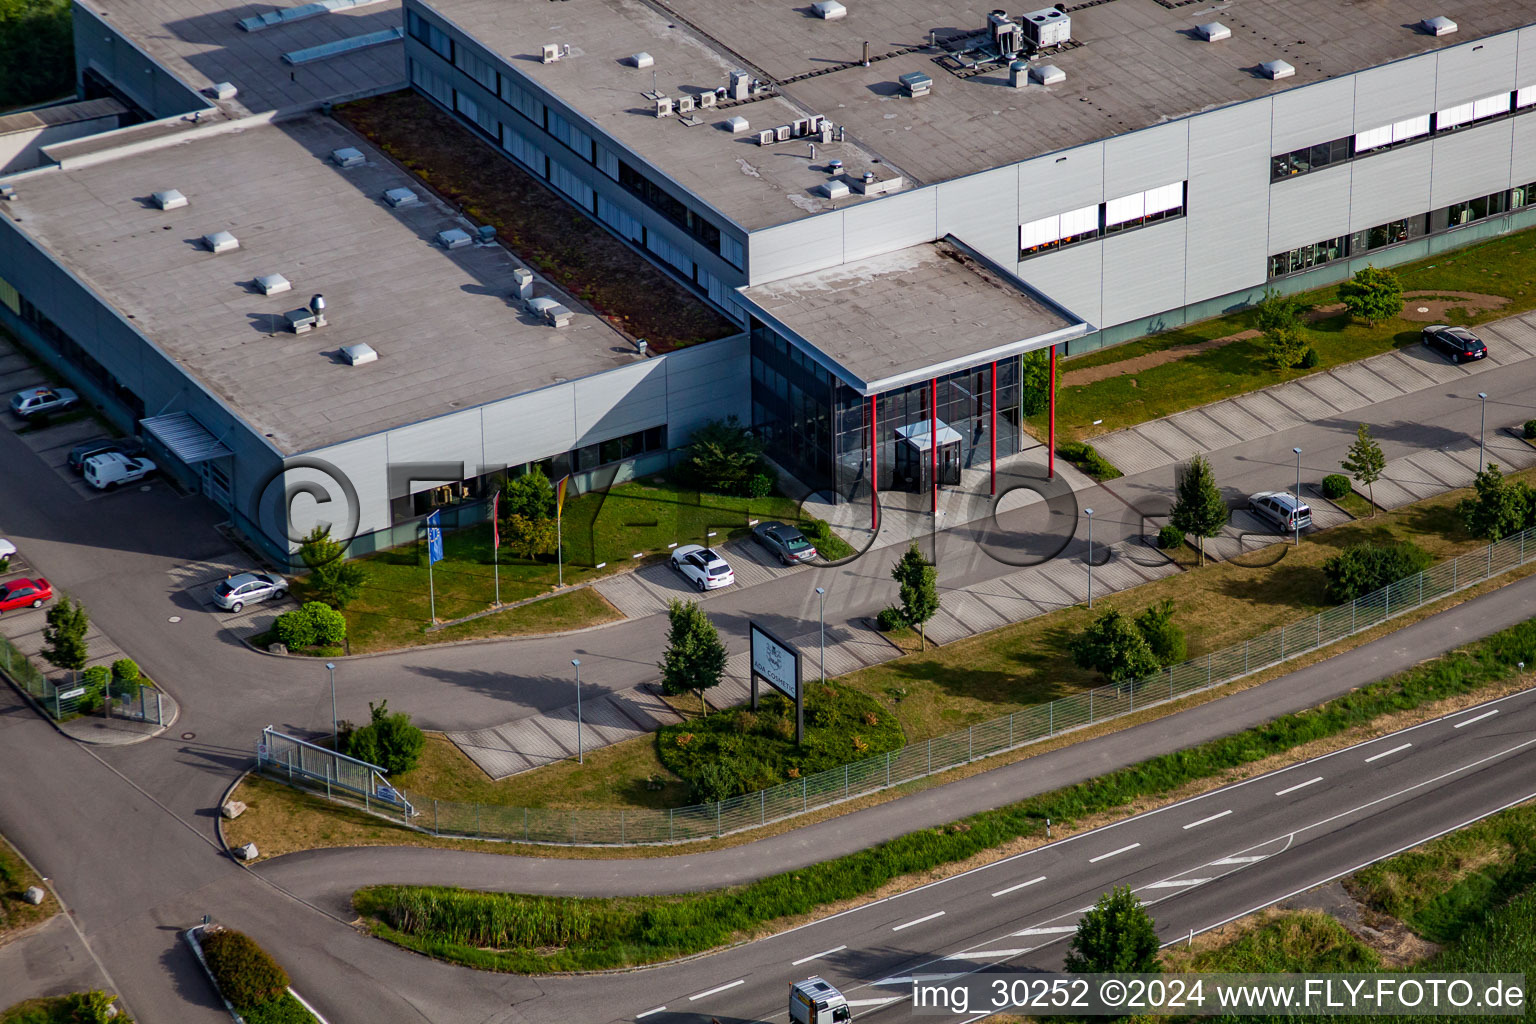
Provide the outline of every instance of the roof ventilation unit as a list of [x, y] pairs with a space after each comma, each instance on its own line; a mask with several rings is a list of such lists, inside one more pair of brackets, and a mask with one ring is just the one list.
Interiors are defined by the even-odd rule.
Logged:
[[382, 195], [386, 203], [393, 208], [416, 204], [419, 198], [410, 188], [398, 187], [385, 190]]
[[541, 57], [543, 64], [553, 63], [571, 56], [571, 46], [567, 44], [543, 44], [541, 48]]
[[811, 9], [816, 16], [824, 20], [836, 20], [845, 17], [847, 13], [846, 7], [837, 0], [820, 0], [811, 5]]
[[516, 286], [517, 296], [525, 305], [532, 299], [534, 278], [532, 272], [524, 268], [515, 268], [513, 272], [513, 278]]
[[1030, 74], [1034, 81], [1047, 86], [1059, 84], [1066, 80], [1066, 74], [1058, 66], [1047, 64], [1034, 66], [1030, 70]]
[[1022, 28], [1025, 39], [1038, 49], [1065, 44], [1071, 40], [1071, 17], [1056, 8], [1047, 8], [1024, 14], [1022, 22]]
[[255, 286], [265, 295], [271, 295], [289, 291], [292, 285], [282, 274], [269, 274], [255, 278]]
[[1210, 22], [1196, 27], [1196, 31], [1203, 40], [1210, 42], [1220, 41], [1230, 39], [1231, 35], [1231, 29], [1219, 22]]
[[363, 165], [365, 161], [364, 154], [356, 148], [350, 147], [334, 149], [329, 155], [330, 160], [340, 168], [349, 168]]
[[0, 185], [0, 199], [7, 201], [14, 201], [18, 198], [18, 194], [13, 186], [7, 185]]
[[749, 73], [743, 70], [734, 70], [729, 73], [728, 96], [734, 100], [744, 100], [750, 98], [751, 86], [751, 77]]
[[235, 236], [227, 230], [205, 234], [202, 238], [203, 245], [211, 252], [217, 254], [235, 250], [239, 248], [239, 243]]
[[653, 67], [655, 62], [653, 57], [647, 52], [639, 52], [632, 55], [628, 58], [628, 62], [635, 68], [649, 68]]
[[544, 297], [529, 300], [527, 304], [528, 311], [532, 314], [541, 318], [552, 327], [563, 328], [569, 323], [573, 315], [571, 311], [552, 298]]
[[289, 311], [284, 314], [284, 319], [294, 334], [302, 334], [316, 328], [326, 326], [327, 322], [325, 315], [326, 303], [322, 294], [317, 294], [312, 297], [308, 306]]
[[815, 188], [829, 199], [839, 199], [849, 195], [850, 189], [846, 181], [838, 179], [831, 179]]
[[[993, 44], [1001, 57], [1011, 57], [1023, 48], [1024, 30], [1022, 26], [1014, 22], [1003, 9], [990, 11], [988, 18], [988, 30]], [[1051, 13], [1060, 14], [1053, 9]]]
[[750, 124], [746, 118], [739, 116], [734, 116], [727, 119], [724, 124], [732, 134], [741, 134], [750, 130]]
[[179, 190], [173, 189], [154, 192], [151, 198], [159, 209], [166, 210], [181, 208], [188, 206], [188, 200]]
[[1015, 60], [1009, 64], [1009, 86], [1016, 89], [1025, 88], [1028, 84], [1030, 76], [1030, 69], [1028, 63], [1022, 60]]
[[436, 241], [446, 249], [451, 250], [471, 245], [473, 240], [468, 233], [459, 228], [450, 228], [439, 232], [436, 236]]
[[366, 343], [358, 343], [351, 345], [345, 346], [340, 349], [341, 356], [350, 366], [356, 366], [377, 361], [378, 357], [376, 350]]
[[1434, 36], [1442, 36], [1454, 33], [1458, 30], [1457, 23], [1444, 16], [1435, 16], [1421, 21], [1420, 26], [1425, 33]]
[[654, 113], [657, 118], [663, 118], [672, 116], [674, 112], [674, 101], [671, 97], [661, 96], [654, 99]]
[[898, 80], [905, 95], [915, 98], [928, 95], [932, 86], [932, 78], [927, 74], [920, 72], [912, 72], [901, 75]]
[[860, 179], [853, 179], [852, 186], [855, 192], [868, 196], [872, 196], [896, 192], [904, 187], [904, 178], [899, 176], [883, 180], [877, 180], [872, 171], [866, 171]]
[[231, 83], [226, 81], [217, 83], [208, 87], [204, 90], [205, 94], [215, 99], [222, 100], [231, 100], [238, 94], [238, 88]]
[[1277, 80], [1294, 76], [1295, 72], [1294, 66], [1283, 60], [1273, 60], [1262, 63], [1259, 67], [1261, 74], [1273, 80]]

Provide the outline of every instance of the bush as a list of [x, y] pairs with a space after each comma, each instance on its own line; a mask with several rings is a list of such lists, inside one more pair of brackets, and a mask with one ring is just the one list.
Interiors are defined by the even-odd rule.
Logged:
[[133, 660], [126, 658], [120, 658], [113, 662], [111, 669], [111, 690], [113, 694], [130, 699], [136, 698], [142, 686], [142, 676], [139, 668]]
[[407, 772], [415, 767], [424, 747], [425, 737], [421, 729], [412, 725], [408, 713], [388, 713], [386, 700], [376, 705], [369, 703], [371, 718], [370, 724], [349, 732], [344, 740], [345, 753], [352, 757], [377, 765], [393, 776]]
[[1405, 541], [1390, 545], [1355, 544], [1323, 563], [1323, 570], [1327, 579], [1326, 592], [1328, 600], [1335, 603], [1346, 603], [1422, 571], [1431, 564], [1431, 555], [1411, 542]]
[[1185, 536], [1183, 532], [1171, 524], [1166, 524], [1158, 531], [1158, 547], [1163, 550], [1172, 550], [1184, 544]]
[[1119, 470], [1105, 459], [1089, 444], [1073, 441], [1058, 442], [1057, 453], [1096, 480], [1103, 481], [1117, 478], [1122, 475]]
[[769, 496], [774, 488], [774, 478], [766, 473], [758, 473], [749, 480], [747, 487], [747, 496], [753, 498], [761, 498]]
[[1320, 364], [1320, 358], [1314, 347], [1308, 346], [1301, 358], [1299, 365], [1302, 369], [1314, 369]]
[[883, 632], [891, 632], [906, 627], [907, 623], [900, 608], [893, 606], [888, 606], [879, 611], [876, 618], [878, 629]]
[[273, 629], [279, 640], [290, 649], [301, 649], [311, 647], [336, 647], [344, 642], [346, 635], [346, 619], [341, 613], [321, 602], [308, 602], [299, 609], [283, 613], [275, 622]]
[[687, 456], [677, 467], [677, 475], [683, 483], [701, 491], [733, 495], [747, 495], [754, 478], [764, 474], [762, 468], [762, 444], [734, 415], [724, 420], [710, 421], [695, 430], [686, 448]]
[[1134, 624], [1159, 662], [1165, 666], [1184, 661], [1187, 654], [1186, 638], [1182, 628], [1173, 623], [1174, 602], [1169, 598], [1147, 608], [1134, 620]]
[[110, 670], [105, 666], [97, 665], [86, 668], [80, 675], [80, 684], [86, 689], [86, 693], [79, 698], [78, 708], [85, 714], [100, 708], [107, 698], [111, 677]]
[[1158, 659], [1134, 622], [1126, 618], [1112, 606], [1107, 606], [1093, 622], [1069, 641], [1069, 649], [1076, 665], [1080, 668], [1099, 672], [1116, 685], [1150, 675], [1160, 667]]
[[300, 557], [311, 570], [308, 581], [309, 587], [316, 598], [338, 609], [343, 608], [357, 597], [367, 580], [367, 573], [359, 563], [347, 561], [345, 557], [346, 544], [330, 538], [329, 526], [318, 526], [301, 541]]
[[1322, 479], [1321, 489], [1324, 497], [1330, 500], [1340, 499], [1350, 492], [1351, 486], [1349, 479], [1341, 474], [1329, 474]]
[[258, 944], [242, 933], [223, 928], [215, 930], [204, 930], [200, 937], [205, 959], [222, 995], [239, 1011], [244, 1011], [285, 996], [289, 981], [286, 972]]
[[1523, 436], [1527, 439], [1536, 439], [1536, 419], [1525, 421], [1523, 428]]

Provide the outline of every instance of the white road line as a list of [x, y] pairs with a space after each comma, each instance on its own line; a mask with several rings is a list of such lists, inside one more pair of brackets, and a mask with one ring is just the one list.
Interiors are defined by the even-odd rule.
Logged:
[[638, 1020], [660, 1012], [664, 1011], [668, 1008], [664, 1005], [635, 1015], [635, 1019]]
[[1028, 928], [1011, 934], [1015, 936], [1063, 934], [1076, 932], [1076, 925], [1068, 925], [1064, 926], [1054, 926], [1034, 928]]
[[880, 1006], [885, 1005], [908, 998], [907, 996], [892, 997], [872, 999], [850, 1000], [846, 1000], [846, 1005], [852, 1007], [859, 1007]]
[[1251, 863], [1266, 859], [1267, 855], [1251, 855], [1249, 856], [1236, 856], [1224, 858], [1211, 862], [1212, 865], [1219, 865]]
[[1088, 863], [1092, 864], [1118, 855], [1140, 847], [1142, 845], [1138, 842], [1122, 847], [1118, 849], [1089, 859]]
[[812, 960], [838, 952], [847, 949], [846, 945], [840, 945], [840, 946], [817, 953], [792, 962], [792, 966], [799, 966]]
[[1006, 959], [1027, 953], [1033, 947], [1023, 947], [1025, 948], [975, 951], [950, 955], [942, 958], [946, 960], [971, 960], [994, 959]]
[[891, 931], [899, 931], [945, 915], [947, 911], [940, 911], [921, 918], [910, 921], [893, 927]]
[[992, 893], [993, 898], [998, 897], [1038, 883], [1045, 880], [1047, 876], [1039, 876], [1033, 879], [1011, 886], [993, 893]]
[[1364, 759], [1364, 763], [1370, 763], [1409, 748], [1414, 744], [1410, 743], [1402, 743], [1398, 746]]
[[1459, 729], [1490, 717], [1499, 713], [1499, 709], [1493, 709], [1469, 719], [1459, 722], [1452, 727], [1455, 729]]
[[1220, 819], [1233, 813], [1231, 809], [1223, 811], [1184, 825], [1182, 829], [1186, 830]]
[[872, 987], [906, 986], [916, 982], [933, 982], [950, 980], [972, 972], [953, 972], [948, 973], [890, 977], [872, 983]]
[[1212, 881], [1212, 878], [1193, 878], [1191, 879], [1167, 880], [1152, 883], [1141, 887], [1143, 889], [1179, 888], [1199, 885]]
[[1284, 796], [1317, 783], [1323, 781], [1323, 777], [1319, 776], [1276, 792], [1275, 796]]
[[732, 982], [688, 997], [690, 1001], [696, 1000], [725, 991], [745, 983], [743, 978]]

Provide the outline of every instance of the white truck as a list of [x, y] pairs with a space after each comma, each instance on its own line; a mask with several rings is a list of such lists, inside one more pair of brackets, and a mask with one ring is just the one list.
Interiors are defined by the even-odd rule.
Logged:
[[789, 1018], [792, 1024], [841, 1024], [852, 1020], [852, 1015], [846, 999], [835, 987], [817, 975], [791, 984], [789, 1003]]

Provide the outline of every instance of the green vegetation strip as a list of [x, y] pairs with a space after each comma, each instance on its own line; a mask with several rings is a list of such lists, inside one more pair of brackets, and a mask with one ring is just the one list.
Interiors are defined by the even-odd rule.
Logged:
[[1067, 824], [1088, 815], [1122, 808], [1139, 798], [1168, 793], [1185, 784], [1369, 724], [1380, 717], [1475, 691], [1516, 674], [1518, 663], [1536, 663], [1536, 619], [1314, 708], [1280, 717], [1264, 725], [1160, 757], [944, 827], [917, 831], [855, 854], [730, 889], [658, 898], [579, 899], [492, 893], [437, 887], [379, 886], [359, 890], [354, 897], [357, 910], [371, 920], [375, 934], [411, 950], [477, 968], [524, 973], [603, 969], [654, 963], [711, 949], [840, 901], [861, 898], [897, 878], [959, 862], [1016, 839], [1042, 832], [1044, 818]]

